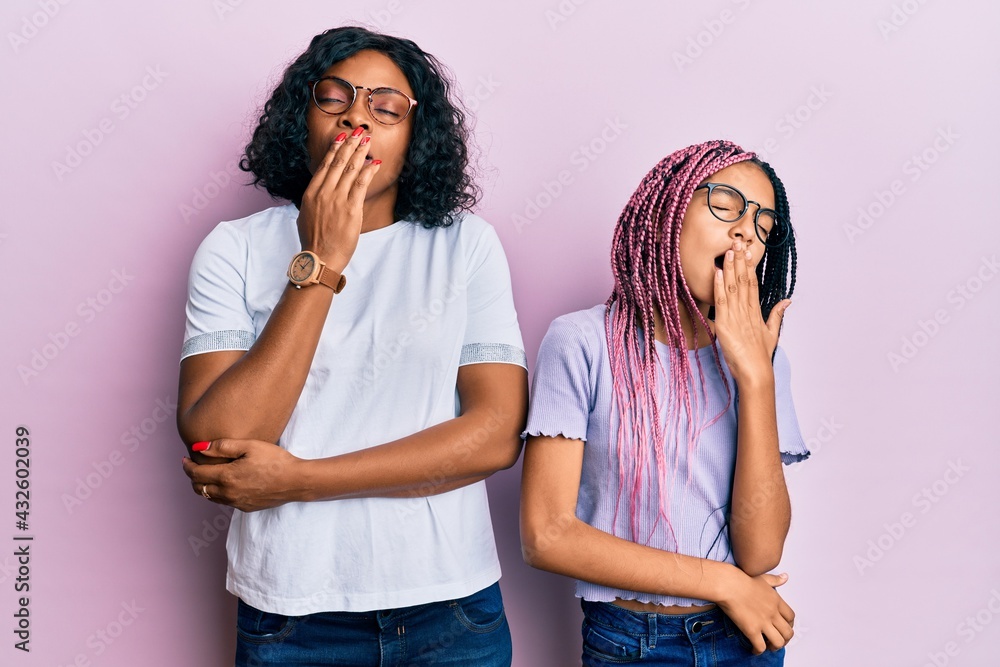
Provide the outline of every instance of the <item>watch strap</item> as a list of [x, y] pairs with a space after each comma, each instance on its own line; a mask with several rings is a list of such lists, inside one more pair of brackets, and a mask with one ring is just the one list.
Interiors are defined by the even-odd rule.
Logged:
[[318, 282], [332, 289], [335, 294], [339, 294], [344, 288], [346, 284], [346, 277], [342, 274], [332, 270], [323, 264], [317, 278]]

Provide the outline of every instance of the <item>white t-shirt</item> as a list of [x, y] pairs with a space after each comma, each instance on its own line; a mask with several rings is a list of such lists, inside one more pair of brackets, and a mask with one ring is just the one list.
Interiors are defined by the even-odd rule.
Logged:
[[[333, 301], [303, 390], [278, 444], [300, 458], [323, 458], [384, 444], [458, 416], [457, 373], [460, 365], [487, 362], [526, 364], [505, 255], [494, 228], [477, 215], [467, 215], [453, 226], [428, 229], [405, 220], [362, 235], [345, 273], [348, 285]], [[496, 582], [500, 574], [484, 481], [443, 494], [410, 498], [366, 498], [292, 503], [253, 513], [234, 512], [228, 538], [228, 590], [253, 606], [276, 614], [301, 615], [324, 611], [368, 611], [463, 597]], [[292, 204], [268, 209], [240, 220], [220, 223], [202, 242], [191, 265], [183, 357], [208, 351], [250, 349], [287, 284], [287, 265], [301, 247], [296, 224], [298, 210]]]

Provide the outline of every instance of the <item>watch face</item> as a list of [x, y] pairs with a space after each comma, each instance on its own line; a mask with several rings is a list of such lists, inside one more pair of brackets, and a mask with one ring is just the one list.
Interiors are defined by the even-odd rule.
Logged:
[[290, 277], [293, 281], [300, 282], [307, 280], [312, 274], [315, 268], [315, 259], [310, 253], [301, 253], [294, 258], [289, 273]]

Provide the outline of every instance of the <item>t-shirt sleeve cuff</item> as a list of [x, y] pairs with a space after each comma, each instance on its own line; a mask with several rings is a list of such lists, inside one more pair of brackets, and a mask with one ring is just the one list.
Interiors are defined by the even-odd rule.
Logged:
[[463, 345], [459, 365], [482, 363], [504, 363], [518, 365], [527, 369], [526, 352], [518, 346], [501, 343], [473, 343]]
[[255, 334], [251, 332], [238, 330], [226, 330], [197, 335], [184, 342], [181, 353], [181, 360], [192, 355], [208, 352], [228, 350], [238, 350], [245, 351], [250, 349], [255, 341]]

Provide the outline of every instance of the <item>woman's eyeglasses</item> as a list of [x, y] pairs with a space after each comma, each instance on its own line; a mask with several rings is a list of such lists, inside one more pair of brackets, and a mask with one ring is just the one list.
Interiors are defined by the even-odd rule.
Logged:
[[756, 201], [748, 200], [742, 192], [732, 186], [719, 183], [705, 183], [694, 190], [707, 189], [707, 204], [709, 209], [717, 219], [730, 223], [738, 221], [746, 212], [749, 204], [754, 204], [758, 207], [754, 217], [755, 230], [758, 239], [767, 247], [779, 247], [785, 244], [790, 236], [790, 226], [772, 209], [764, 208]]
[[371, 115], [377, 122], [386, 125], [393, 125], [402, 122], [418, 102], [400, 91], [389, 87], [369, 88], [355, 85], [337, 77], [324, 77], [318, 80], [309, 82], [314, 103], [322, 112], [333, 115], [339, 115], [348, 111], [356, 101], [358, 90], [368, 90], [368, 108]]

